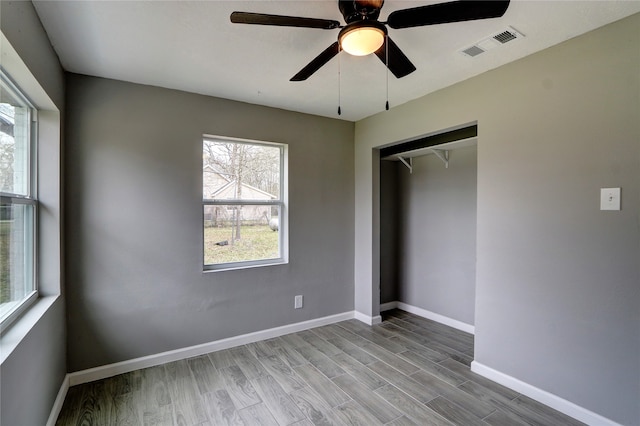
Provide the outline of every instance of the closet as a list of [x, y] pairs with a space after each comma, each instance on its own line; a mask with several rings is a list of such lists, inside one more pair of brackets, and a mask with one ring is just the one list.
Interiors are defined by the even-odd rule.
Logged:
[[380, 206], [381, 306], [394, 305], [411, 309], [422, 315], [473, 332], [475, 301], [477, 162], [477, 127], [472, 125], [445, 137], [440, 135], [423, 138], [381, 149], [380, 156]]

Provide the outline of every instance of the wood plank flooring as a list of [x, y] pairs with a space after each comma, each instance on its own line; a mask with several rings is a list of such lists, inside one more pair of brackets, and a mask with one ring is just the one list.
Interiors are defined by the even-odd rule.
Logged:
[[141, 370], [70, 388], [56, 424], [61, 426], [120, 425], [300, 425], [495, 425], [578, 425], [582, 423], [472, 372], [468, 368], [473, 358], [473, 336], [432, 321], [398, 310], [385, 312], [383, 324], [369, 327], [355, 319]]

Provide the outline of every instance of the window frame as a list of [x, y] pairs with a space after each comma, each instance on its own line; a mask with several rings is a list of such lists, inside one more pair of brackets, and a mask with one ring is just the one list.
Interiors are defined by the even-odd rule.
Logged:
[[[236, 138], [224, 136], [218, 136], [205, 134], [202, 138], [202, 145], [205, 141], [235, 143], [256, 146], [276, 147], [280, 149], [279, 160], [279, 191], [278, 198], [273, 200], [231, 199], [206, 199], [203, 195], [201, 212], [202, 216], [202, 258], [203, 272], [223, 271], [284, 264], [288, 263], [288, 144], [282, 143]], [[275, 206], [279, 208], [278, 225], [278, 236], [279, 256], [274, 258], [211, 264], [205, 263], [204, 234], [204, 225], [205, 215], [204, 211], [206, 206]], [[202, 188], [205, 182], [201, 181]]]
[[6, 303], [11, 305], [0, 308], [0, 328], [4, 330], [26, 311], [39, 298], [38, 272], [38, 227], [39, 207], [37, 187], [38, 177], [38, 111], [25, 93], [11, 77], [4, 68], [0, 66], [0, 82], [10, 94], [27, 108], [29, 125], [27, 126], [29, 147], [26, 151], [28, 156], [26, 163], [27, 169], [27, 194], [8, 193], [0, 191], [0, 204], [8, 204], [9, 206], [20, 205], [30, 206], [30, 211], [28, 235], [29, 247], [23, 254], [27, 264], [26, 270], [31, 289], [21, 300]]

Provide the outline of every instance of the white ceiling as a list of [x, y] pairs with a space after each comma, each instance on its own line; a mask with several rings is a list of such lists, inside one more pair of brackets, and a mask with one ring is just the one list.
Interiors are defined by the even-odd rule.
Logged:
[[[72, 72], [170, 88], [273, 107], [354, 121], [385, 110], [387, 71], [376, 56], [353, 57], [343, 52], [304, 82], [289, 82], [290, 78], [312, 59], [337, 39], [338, 30], [328, 30], [231, 24], [229, 16], [233, 10], [330, 19], [343, 21], [335, 0], [303, 0], [291, 1], [264, 0], [260, 1], [34, 1], [37, 12], [65, 69]], [[400, 80], [389, 74], [388, 88], [391, 107], [398, 105], [510, 62], [640, 11], [640, 1], [572, 1], [513, 0], [503, 18], [403, 29], [389, 29], [389, 35], [416, 66], [418, 70]], [[503, 30], [510, 26], [526, 36], [472, 58], [462, 55], [459, 51]], [[384, 22], [391, 11], [440, 2], [419, 0], [406, 1], [386, 0], [379, 19]], [[342, 115], [338, 116], [338, 62], [341, 68], [340, 91]]]

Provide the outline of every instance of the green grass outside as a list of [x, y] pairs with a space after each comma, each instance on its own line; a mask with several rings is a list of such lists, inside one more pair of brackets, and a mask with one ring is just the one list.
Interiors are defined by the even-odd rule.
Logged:
[[[257, 225], [253, 226], [243, 226], [241, 229], [241, 240], [232, 241], [232, 227], [215, 227], [205, 228], [204, 235], [204, 264], [214, 264], [234, 262], [277, 258], [279, 256], [278, 251], [278, 241], [279, 233], [272, 231], [267, 225]], [[216, 245], [217, 242], [226, 241], [228, 241], [228, 245], [222, 246]]]
[[0, 221], [0, 304], [1, 304], [11, 301], [10, 280], [10, 241], [11, 223], [8, 221]]

